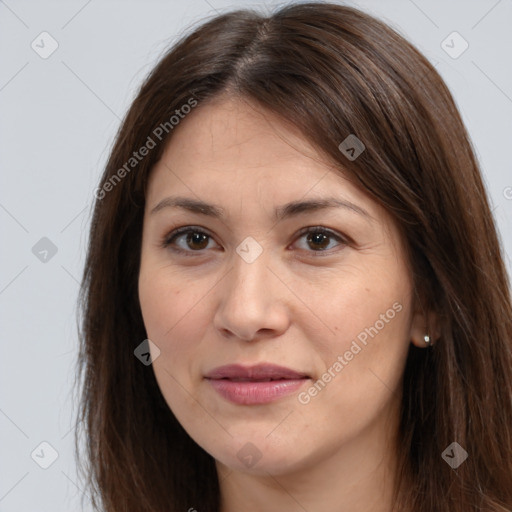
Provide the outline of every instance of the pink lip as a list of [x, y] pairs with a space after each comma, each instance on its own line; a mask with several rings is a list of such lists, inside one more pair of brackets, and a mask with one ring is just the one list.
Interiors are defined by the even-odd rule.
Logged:
[[255, 366], [248, 367], [240, 365], [227, 365], [216, 368], [208, 373], [205, 377], [219, 394], [233, 403], [247, 405], [252, 405], [268, 403], [294, 392], [310, 378], [306, 375], [284, 367], [271, 364], [260, 364]]

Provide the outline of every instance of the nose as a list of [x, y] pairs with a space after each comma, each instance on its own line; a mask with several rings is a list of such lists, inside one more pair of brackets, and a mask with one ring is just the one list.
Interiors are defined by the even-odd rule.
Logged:
[[268, 262], [262, 253], [253, 263], [248, 263], [236, 255], [234, 259], [234, 266], [227, 274], [218, 285], [217, 292], [220, 296], [214, 319], [214, 327], [226, 338], [237, 339], [251, 341], [262, 338], [276, 337], [285, 332], [289, 325], [290, 321], [286, 298], [290, 292], [276, 276], [274, 271], [269, 269]]

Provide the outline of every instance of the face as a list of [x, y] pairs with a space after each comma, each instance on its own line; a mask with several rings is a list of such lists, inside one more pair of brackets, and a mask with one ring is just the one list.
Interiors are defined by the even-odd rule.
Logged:
[[[409, 344], [421, 334], [422, 317], [412, 309], [412, 283], [398, 230], [385, 210], [317, 152], [293, 127], [248, 102], [226, 98], [200, 106], [179, 124], [162, 157], [152, 170], [147, 191], [139, 282], [139, 298], [147, 334], [153, 345], [153, 370], [165, 400], [188, 434], [224, 467], [247, 472], [281, 474], [300, 469], [356, 445], [372, 435], [396, 429], [401, 379]], [[231, 364], [242, 365], [231, 374], [214, 369]], [[254, 365], [278, 365], [288, 370], [261, 366], [257, 372]], [[335, 199], [337, 204], [320, 204]]]

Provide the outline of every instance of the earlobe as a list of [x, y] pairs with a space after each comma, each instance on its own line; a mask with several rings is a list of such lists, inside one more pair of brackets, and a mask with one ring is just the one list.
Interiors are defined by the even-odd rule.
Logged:
[[439, 332], [439, 325], [437, 315], [432, 312], [425, 314], [421, 312], [416, 312], [413, 317], [410, 334], [410, 340], [417, 348], [427, 348], [434, 345], [437, 339], [440, 337]]

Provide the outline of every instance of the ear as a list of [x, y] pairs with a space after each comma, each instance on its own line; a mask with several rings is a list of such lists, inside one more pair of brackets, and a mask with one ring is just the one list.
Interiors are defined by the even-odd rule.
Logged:
[[[436, 314], [430, 311], [425, 312], [419, 309], [414, 312], [412, 322], [411, 324], [410, 337], [411, 342], [416, 346], [420, 348], [426, 348], [435, 344], [436, 340], [438, 340], [440, 336], [439, 320]], [[430, 342], [426, 343], [424, 338], [427, 334], [430, 338]]]

